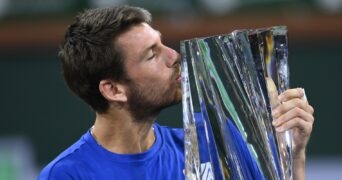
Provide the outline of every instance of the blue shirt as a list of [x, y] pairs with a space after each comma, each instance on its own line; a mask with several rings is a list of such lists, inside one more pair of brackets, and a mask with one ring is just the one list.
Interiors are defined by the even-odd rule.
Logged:
[[[153, 125], [155, 132], [156, 140], [152, 147], [145, 152], [137, 154], [119, 154], [111, 152], [99, 145], [89, 131], [81, 137], [78, 141], [63, 152], [43, 169], [38, 179], [41, 180], [49, 180], [60, 179], [64, 180], [71, 179], [94, 179], [98, 180], [107, 179], [123, 179], [127, 180], [132, 179], [142, 179], [146, 180], [153, 179], [174, 180], [181, 179], [185, 179], [183, 170], [185, 165], [184, 158], [184, 133], [183, 129], [177, 128], [171, 128], [155, 124]], [[194, 115], [197, 121], [197, 129], [198, 135], [201, 166], [201, 179], [213, 179], [214, 173], [217, 179], [223, 179], [216, 152], [216, 147], [212, 144], [208, 146], [205, 136], [205, 129], [198, 113]], [[239, 133], [232, 123], [227, 124], [237, 144], [233, 144], [239, 152], [238, 157], [243, 165], [242, 169], [247, 179], [264, 179], [260, 173], [248, 150], [247, 146]], [[231, 166], [232, 174], [232, 179], [238, 179], [234, 174], [235, 169]], [[213, 134], [209, 132], [209, 141], [214, 142]]]
[[137, 154], [118, 154], [110, 152], [97, 143], [89, 131], [85, 134], [74, 144], [67, 149], [44, 168], [38, 178], [39, 179], [47, 179], [51, 180], [56, 179], [97, 179], [95, 180], [104, 179], [160, 179], [166, 180], [169, 179], [184, 179], [183, 168], [184, 170], [184, 144], [183, 129], [179, 129], [171, 128], [154, 124], [156, 140], [150, 149], [145, 152]]

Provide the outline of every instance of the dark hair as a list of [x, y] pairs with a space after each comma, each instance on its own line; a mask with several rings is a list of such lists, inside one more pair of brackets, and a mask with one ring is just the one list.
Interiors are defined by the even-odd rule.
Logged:
[[87, 10], [77, 16], [75, 22], [69, 26], [65, 34], [65, 38], [60, 47], [59, 55], [61, 60], [64, 78], [69, 88], [78, 96], [93, 108], [96, 112], [106, 112], [109, 106], [108, 102], [101, 94], [99, 90], [99, 82], [104, 79], [110, 79], [115, 81], [119, 81], [126, 77], [126, 75], [123, 63], [124, 56], [115, 42], [115, 38], [133, 26], [143, 22], [151, 23], [151, 14], [146, 10], [138, 7], [124, 6], [118, 7], [114, 7], [98, 9], [93, 9]]

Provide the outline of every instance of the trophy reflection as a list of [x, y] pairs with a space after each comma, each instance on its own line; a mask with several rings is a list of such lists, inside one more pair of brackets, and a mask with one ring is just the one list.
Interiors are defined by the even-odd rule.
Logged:
[[269, 28], [252, 30], [237, 30], [229, 34], [181, 41], [183, 108], [183, 118], [185, 137], [185, 179], [292, 179], [291, 132], [276, 134], [272, 126], [271, 107], [278, 105], [277, 95], [289, 88], [289, 74], [287, 61], [288, 57], [287, 36], [287, 30], [285, 26], [277, 26]]

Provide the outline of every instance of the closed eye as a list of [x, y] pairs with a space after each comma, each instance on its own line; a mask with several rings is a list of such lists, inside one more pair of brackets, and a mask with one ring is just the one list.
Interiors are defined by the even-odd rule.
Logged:
[[154, 54], [147, 59], [149, 60], [153, 59], [156, 55], [157, 54], [153, 53]]

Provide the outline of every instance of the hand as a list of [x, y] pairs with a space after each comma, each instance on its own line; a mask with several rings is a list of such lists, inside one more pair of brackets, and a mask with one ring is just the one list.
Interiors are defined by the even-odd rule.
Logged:
[[288, 130], [292, 129], [293, 145], [293, 159], [305, 157], [305, 150], [311, 134], [314, 120], [313, 114], [314, 110], [312, 106], [308, 104], [305, 94], [304, 90], [301, 88], [296, 88], [294, 89], [290, 89], [286, 91], [278, 96], [279, 103], [273, 103], [272, 112], [273, 119], [273, 124], [277, 132], [284, 132]]

